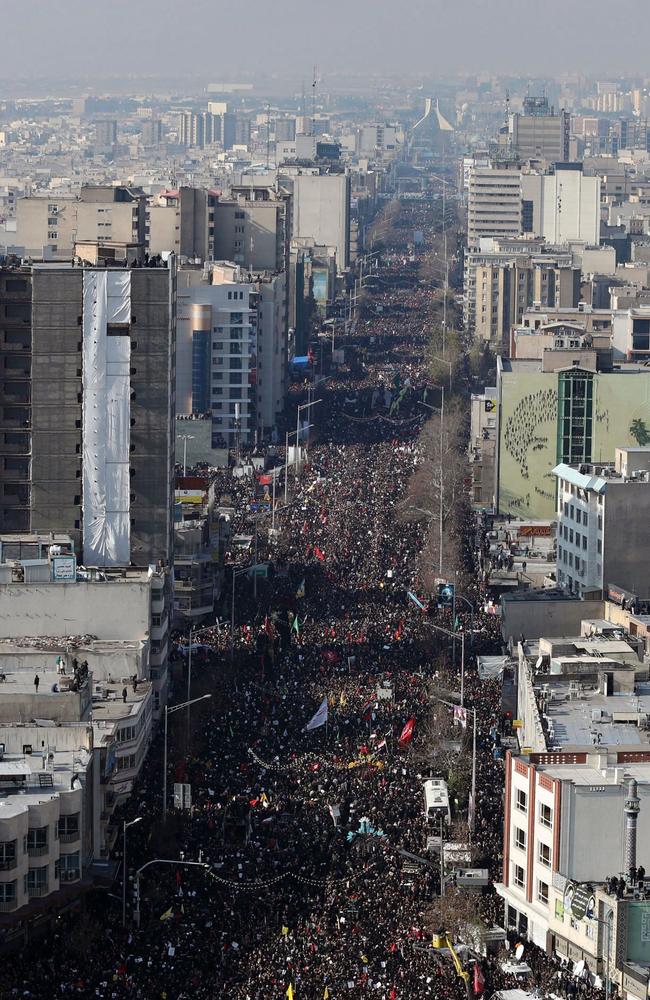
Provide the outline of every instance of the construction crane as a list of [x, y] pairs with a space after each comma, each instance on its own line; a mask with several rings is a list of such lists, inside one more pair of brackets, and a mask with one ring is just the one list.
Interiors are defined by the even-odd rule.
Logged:
[[472, 993], [470, 983], [470, 975], [468, 971], [463, 968], [459, 957], [453, 946], [449, 934], [445, 931], [441, 930], [434, 934], [432, 940], [432, 947], [438, 949], [447, 949], [451, 956], [458, 977], [463, 980], [468, 998], [472, 998]]

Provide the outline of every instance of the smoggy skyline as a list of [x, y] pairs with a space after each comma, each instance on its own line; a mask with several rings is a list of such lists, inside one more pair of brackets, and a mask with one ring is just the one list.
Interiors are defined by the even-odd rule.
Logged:
[[407, 6], [386, 0], [330, 0], [322, 4], [300, 0], [278, 0], [272, 5], [255, 0], [240, 5], [219, 0], [135, 0], [113, 0], [109, 5], [77, 0], [39, 0], [29, 5], [3, 7], [3, 40], [0, 79], [89, 79], [116, 75], [203, 76], [212, 80], [246, 78], [257, 73], [304, 76], [315, 63], [323, 77], [340, 72], [439, 75], [488, 71], [528, 75], [543, 74], [596, 73], [604, 79], [617, 74], [644, 74], [647, 64], [647, 39], [650, 35], [650, 6], [646, 0], [618, 0], [615, 11], [618, 37], [626, 41], [617, 47], [605, 27], [612, 19], [612, 6], [603, 0], [493, 0], [412, 0]]

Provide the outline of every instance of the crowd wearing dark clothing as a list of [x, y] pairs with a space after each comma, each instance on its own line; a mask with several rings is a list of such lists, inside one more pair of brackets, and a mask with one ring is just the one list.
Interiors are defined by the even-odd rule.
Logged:
[[[476, 821], [471, 844], [475, 864], [499, 878], [501, 857], [503, 763], [493, 752], [501, 727], [499, 680], [479, 681], [476, 656], [501, 650], [497, 620], [481, 613], [479, 589], [466, 594], [475, 611], [437, 609], [418, 578], [417, 556], [422, 544], [422, 525], [401, 522], [396, 509], [421, 458], [418, 435], [425, 415], [418, 403], [428, 392], [423, 357], [429, 295], [409, 281], [390, 289], [410, 268], [402, 255], [381, 270], [389, 289], [376, 298], [385, 313], [359, 325], [349, 345], [351, 363], [321, 386], [317, 437], [282, 520], [279, 545], [267, 552], [276, 570], [254, 601], [250, 580], [238, 581], [235, 636], [221, 623], [200, 639], [209, 651], [195, 660], [195, 679], [214, 699], [194, 712], [191, 752], [185, 753], [182, 718], [169, 737], [169, 781], [190, 783], [193, 799], [189, 812], [169, 811], [176, 865], [152, 866], [140, 879], [139, 927], [134, 920], [133, 873], [150, 859], [161, 820], [160, 741], [155, 744], [123, 818], [145, 817], [129, 834], [128, 920], [122, 931], [120, 907], [107, 900], [97, 912], [62, 919], [41, 951], [8, 959], [0, 971], [0, 995], [49, 1000], [62, 998], [283, 1000], [284, 996], [390, 1000], [460, 1000], [467, 992], [448, 955], [432, 949], [431, 902], [440, 895], [439, 865], [426, 844], [433, 831], [424, 814], [423, 782], [431, 775], [469, 774], [472, 725], [453, 727], [450, 711], [435, 700], [438, 695], [457, 702], [461, 683], [459, 651], [431, 625], [464, 630], [469, 637], [464, 690], [469, 717], [475, 708], [478, 722]], [[218, 486], [235, 507], [235, 530], [245, 529], [250, 486], [222, 471]], [[477, 920], [502, 925], [504, 908], [492, 890], [476, 897]], [[517, 984], [491, 959], [479, 958], [487, 992]], [[460, 745], [456, 762], [438, 760], [437, 726]], [[468, 823], [468, 794], [462, 780], [453, 795], [454, 822]], [[531, 948], [535, 980], [542, 982], [549, 964]], [[304, 729], [327, 698], [327, 723], [308, 731]], [[421, 857], [422, 864], [405, 865], [404, 850]], [[358, 351], [371, 335], [377, 339], [363, 358]], [[408, 720], [414, 720], [412, 739], [402, 738]], [[426, 210], [411, 214], [425, 228]], [[471, 515], [465, 512], [467, 538], [472, 538]], [[414, 592], [426, 610], [412, 603], [406, 591]]]

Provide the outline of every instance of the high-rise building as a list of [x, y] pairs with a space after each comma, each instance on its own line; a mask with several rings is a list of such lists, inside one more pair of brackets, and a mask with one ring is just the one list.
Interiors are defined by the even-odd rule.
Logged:
[[557, 513], [557, 577], [559, 585], [580, 596], [607, 597], [610, 588], [621, 588], [638, 600], [650, 599], [650, 583], [647, 571], [646, 554], [650, 536], [650, 447], [616, 448], [614, 464], [573, 464], [570, 455], [568, 463], [560, 464], [552, 471], [558, 482]]
[[232, 263], [219, 263], [209, 269], [183, 268], [179, 271], [176, 405], [178, 414], [212, 415], [213, 447], [255, 442], [258, 437], [271, 437], [284, 404], [287, 373], [287, 303], [285, 273], [251, 275]]
[[522, 232], [522, 210], [521, 173], [519, 169], [475, 166], [470, 168], [469, 181], [467, 237], [469, 250], [478, 249], [481, 238], [519, 236]]
[[562, 110], [558, 113], [549, 107], [547, 98], [525, 98], [523, 114], [517, 113], [511, 116], [510, 127], [510, 135], [511, 147], [521, 160], [538, 159], [551, 163], [564, 162], [569, 160], [570, 114]]
[[102, 151], [110, 152], [117, 143], [117, 122], [112, 119], [100, 119], [95, 124], [95, 150]]
[[317, 170], [301, 170], [290, 178], [293, 194], [293, 216], [292, 237], [309, 239], [316, 245], [336, 247], [337, 263], [340, 271], [348, 268], [350, 261], [350, 213], [351, 187], [349, 175], [342, 172], [322, 173]]
[[209, 228], [210, 257], [215, 260], [231, 260], [248, 270], [273, 272], [287, 270], [289, 242], [291, 231], [291, 199], [288, 191], [278, 190], [269, 186], [243, 184], [230, 187], [229, 197], [216, 199], [212, 207]]
[[465, 265], [464, 319], [466, 327], [478, 338], [494, 344], [498, 349], [507, 351], [511, 326], [521, 321], [524, 310], [537, 303], [553, 308], [559, 307], [570, 308], [576, 307], [580, 299], [580, 268], [576, 266], [571, 251], [549, 245], [537, 238], [503, 238], [484, 241], [483, 248], [467, 253]]
[[24, 249], [25, 255], [39, 259], [45, 256], [49, 259], [70, 259], [75, 243], [87, 241], [105, 243], [144, 244], [146, 197], [142, 189], [107, 185], [99, 186], [82, 186], [78, 197], [34, 196], [17, 199], [16, 208], [16, 231], [13, 244]]
[[146, 565], [172, 559], [172, 479], [174, 463], [175, 307], [175, 259], [160, 267], [73, 266], [69, 263], [0, 268], [0, 453], [4, 469], [0, 506], [0, 531], [63, 531], [72, 537], [78, 558], [90, 566]]
[[598, 245], [600, 237], [600, 196], [601, 182], [599, 176], [585, 176], [579, 163], [557, 165], [552, 174], [522, 173], [522, 228], [524, 233], [529, 233], [545, 238], [549, 243], [564, 244], [571, 240], [581, 241], [591, 246]]

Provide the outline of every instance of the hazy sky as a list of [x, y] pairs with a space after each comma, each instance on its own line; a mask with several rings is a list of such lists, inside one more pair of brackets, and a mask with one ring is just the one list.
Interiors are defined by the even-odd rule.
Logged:
[[307, 77], [316, 63], [322, 75], [344, 71], [440, 73], [483, 70], [548, 75], [570, 72], [596, 72], [604, 78], [613, 73], [649, 72], [650, 0], [497, 0], [273, 0], [264, 3], [259, 0], [30, 0], [29, 4], [1, 0], [0, 77], [74, 77], [147, 74], [208, 76], [212, 80], [260, 71]]

